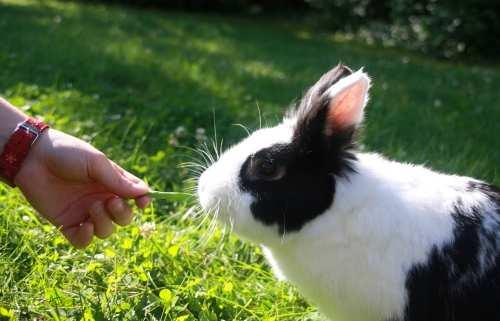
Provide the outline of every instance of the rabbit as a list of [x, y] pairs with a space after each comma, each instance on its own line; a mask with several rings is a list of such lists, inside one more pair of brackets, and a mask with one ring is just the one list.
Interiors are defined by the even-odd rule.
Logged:
[[276, 127], [258, 129], [244, 140], [230, 148], [199, 177], [197, 188], [199, 202], [206, 211], [217, 210], [220, 222], [233, 225], [234, 232], [243, 238], [260, 245], [276, 276], [289, 281], [328, 318], [338, 321], [491, 321], [500, 319], [500, 189], [473, 178], [442, 174], [420, 166], [392, 161], [378, 154], [361, 152], [356, 144], [356, 137], [363, 120], [371, 81], [363, 69], [354, 72], [344, 65], [338, 65], [321, 77]]

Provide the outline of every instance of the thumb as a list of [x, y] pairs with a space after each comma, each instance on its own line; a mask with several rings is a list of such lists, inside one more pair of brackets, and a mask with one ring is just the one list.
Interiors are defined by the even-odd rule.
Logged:
[[107, 188], [109, 192], [123, 198], [135, 198], [148, 193], [149, 188], [145, 182], [126, 171], [110, 160], [102, 153], [97, 153], [88, 159], [88, 174], [91, 179], [100, 183]]

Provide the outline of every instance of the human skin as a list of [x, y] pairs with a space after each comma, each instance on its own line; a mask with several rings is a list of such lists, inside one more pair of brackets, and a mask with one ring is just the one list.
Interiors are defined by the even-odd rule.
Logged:
[[[15, 179], [16, 185], [39, 214], [58, 228], [71, 244], [78, 248], [84, 248], [90, 244], [94, 235], [100, 238], [107, 238], [113, 233], [115, 224], [123, 226], [128, 225], [132, 220], [133, 215], [132, 210], [125, 200], [134, 199], [137, 206], [144, 209], [151, 201], [146, 195], [149, 191], [147, 184], [108, 159], [106, 155], [82, 140], [53, 129], [46, 130], [32, 147]], [[27, 119], [27, 116], [0, 97], [0, 152], [17, 125]]]

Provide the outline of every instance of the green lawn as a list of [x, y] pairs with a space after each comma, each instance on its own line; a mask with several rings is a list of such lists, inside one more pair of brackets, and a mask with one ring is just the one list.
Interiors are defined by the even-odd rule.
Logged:
[[[52, 125], [90, 141], [128, 169], [145, 178], [155, 189], [180, 191], [191, 174], [177, 165], [190, 158], [189, 150], [175, 145], [196, 146], [196, 129], [204, 128], [211, 137], [215, 123], [218, 135], [230, 143], [246, 135], [236, 122], [255, 129], [259, 121], [258, 105], [265, 123], [272, 124], [278, 121], [286, 107], [325, 71], [340, 61], [355, 68], [363, 67], [375, 79], [363, 141], [365, 149], [378, 151], [398, 160], [424, 163], [439, 170], [473, 176], [500, 184], [500, 93], [500, 67], [444, 63], [396, 50], [371, 47], [325, 35], [317, 35], [295, 22], [195, 14], [157, 12], [137, 9], [47, 1], [0, 1], [0, 94], [33, 115], [41, 115]], [[295, 289], [274, 279], [257, 248], [212, 228], [208, 219], [183, 218], [192, 203], [159, 201], [137, 216], [131, 227], [121, 229], [111, 239], [96, 242], [84, 252], [71, 249], [54, 229], [41, 221], [17, 191], [0, 186], [0, 319], [45, 320], [256, 320], [321, 320], [313, 307], [308, 306]], [[155, 230], [146, 231], [150, 222], [156, 222]]]

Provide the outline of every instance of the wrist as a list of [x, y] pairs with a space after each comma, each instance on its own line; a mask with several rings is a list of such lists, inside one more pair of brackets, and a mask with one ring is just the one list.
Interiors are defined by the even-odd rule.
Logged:
[[25, 161], [35, 145], [38, 139], [42, 138], [43, 134], [49, 127], [41, 121], [29, 117], [27, 120], [18, 125], [5, 144], [3, 149], [0, 154], [0, 178], [13, 187], [15, 186], [15, 179]]
[[0, 97], [0, 153], [4, 148], [6, 143], [19, 124], [25, 122], [29, 117], [11, 105], [6, 101]]

